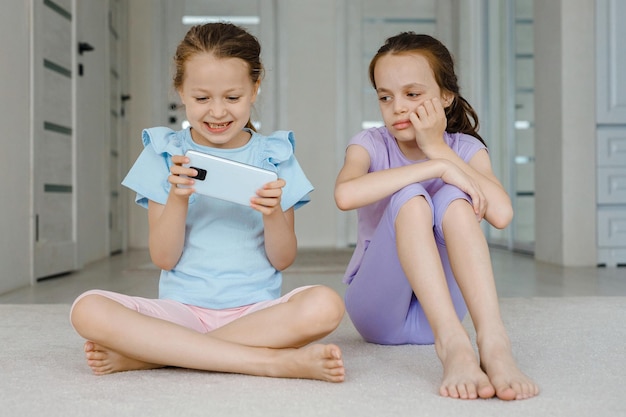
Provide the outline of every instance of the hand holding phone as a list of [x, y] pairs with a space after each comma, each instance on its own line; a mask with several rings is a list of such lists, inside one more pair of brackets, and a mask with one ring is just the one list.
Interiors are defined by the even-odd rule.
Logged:
[[[196, 181], [193, 186], [197, 193], [243, 205], [249, 206], [251, 198], [255, 196], [257, 191], [269, 182], [277, 180], [277, 174], [271, 171], [246, 164], [192, 150], [188, 150], [185, 155], [189, 158], [190, 162], [182, 166], [195, 169], [199, 175], [191, 177]], [[190, 187], [181, 185], [179, 187], [186, 188]]]

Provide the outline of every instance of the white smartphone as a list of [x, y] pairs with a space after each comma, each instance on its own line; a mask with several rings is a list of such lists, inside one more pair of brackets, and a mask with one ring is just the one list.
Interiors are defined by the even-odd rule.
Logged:
[[277, 174], [271, 171], [246, 164], [192, 150], [188, 150], [185, 154], [191, 162], [182, 166], [194, 168], [198, 173], [197, 177], [192, 177], [195, 181], [194, 187], [197, 193], [248, 206], [250, 205], [250, 198], [256, 195], [256, 191], [266, 183], [277, 180]]

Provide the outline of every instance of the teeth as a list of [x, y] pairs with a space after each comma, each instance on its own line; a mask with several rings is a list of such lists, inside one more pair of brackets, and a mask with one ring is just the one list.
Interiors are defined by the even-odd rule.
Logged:
[[208, 123], [210, 128], [218, 129], [221, 128], [225, 127], [229, 124], [227, 123], [218, 124], [212, 123]]

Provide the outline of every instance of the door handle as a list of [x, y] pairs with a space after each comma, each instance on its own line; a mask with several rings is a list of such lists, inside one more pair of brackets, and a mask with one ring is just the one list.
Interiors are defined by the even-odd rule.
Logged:
[[84, 51], [85, 52], [93, 51], [94, 49], [94, 47], [88, 43], [86, 42], [79, 42], [78, 47], [78, 51], [79, 55], [82, 55]]

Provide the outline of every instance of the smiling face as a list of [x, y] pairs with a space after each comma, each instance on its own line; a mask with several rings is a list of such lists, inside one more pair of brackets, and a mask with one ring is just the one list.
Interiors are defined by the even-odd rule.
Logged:
[[250, 134], [243, 130], [250, 118], [252, 106], [257, 97], [258, 85], [251, 81], [249, 65], [243, 60], [238, 58], [218, 58], [209, 53], [199, 53], [189, 58], [185, 63], [185, 76], [182, 84], [178, 91], [182, 102], [185, 106], [187, 118], [191, 126], [191, 134], [194, 142], [206, 146], [222, 148], [236, 148], [245, 145], [250, 138]]
[[375, 84], [381, 112], [385, 125], [398, 142], [403, 142], [410, 146], [411, 142], [415, 143], [415, 131], [409, 119], [410, 113], [414, 113], [419, 106], [426, 100], [438, 97], [444, 105], [449, 102], [452, 95], [441, 90], [435, 79], [433, 71], [426, 57], [418, 53], [403, 53], [401, 54], [386, 54], [379, 58], [374, 69]]

